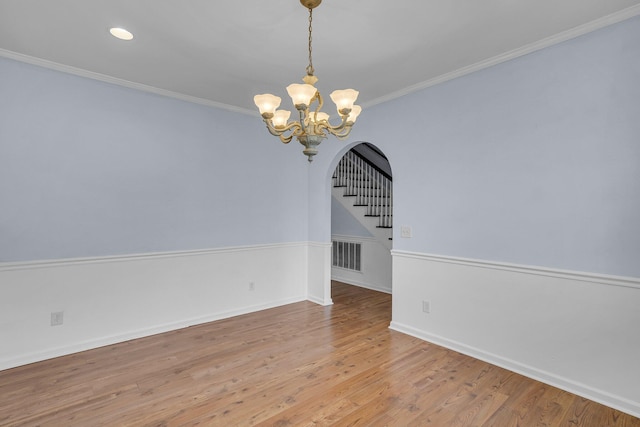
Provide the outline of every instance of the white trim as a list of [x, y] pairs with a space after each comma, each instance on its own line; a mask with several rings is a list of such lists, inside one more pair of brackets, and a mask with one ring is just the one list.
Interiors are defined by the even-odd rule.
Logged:
[[[283, 305], [307, 300], [307, 252], [310, 246], [318, 246], [305, 242], [289, 243], [117, 256], [36, 261], [0, 264], [0, 289], [11, 297], [0, 312], [0, 324], [12, 325], [12, 328], [0, 328], [0, 342], [10, 342], [11, 346], [0, 351], [0, 370], [102, 346]], [[65, 310], [65, 325], [54, 329], [49, 326], [48, 313], [57, 310]], [[121, 302], [114, 322], [103, 322]], [[250, 283], [257, 280], [257, 286], [252, 290]]]
[[378, 287], [351, 279], [339, 277], [340, 278], [334, 278], [332, 275], [332, 280], [350, 285], [356, 286], [367, 289], [388, 294], [392, 294], [392, 290], [387, 288]]
[[333, 304], [331, 296], [331, 254], [332, 242], [325, 242], [311, 241], [306, 243], [307, 247], [307, 300], [323, 306], [328, 306]]
[[229, 111], [253, 116], [257, 116], [256, 112], [251, 110], [198, 97], [184, 94], [139, 83], [133, 82], [104, 74], [98, 73], [75, 67], [15, 52], [4, 49], [0, 49], [0, 57], [4, 57], [18, 61], [70, 74], [132, 89], [150, 93], [183, 101], [221, 109]]
[[18, 357], [0, 360], [0, 370], [8, 369], [57, 357], [63, 356], [131, 340], [168, 332], [232, 317], [277, 307], [288, 304], [305, 301], [304, 297], [299, 298], [290, 298], [261, 305], [257, 305], [201, 317], [193, 318], [152, 327], [139, 329], [121, 334], [117, 334], [58, 347], [44, 351], [25, 354]]
[[[351, 273], [363, 275], [365, 273], [361, 270], [356, 270], [338, 266], [331, 264], [331, 269], [333, 270], [335, 269], [339, 271], [343, 271]], [[346, 243], [355, 243], [353, 242], [343, 242]], [[333, 278], [332, 276], [332, 280], [334, 280]]]
[[378, 242], [377, 238], [373, 236], [369, 237], [356, 236], [350, 235], [332, 234], [332, 241], [337, 240], [351, 242], [356, 243], [360, 243], [365, 241], [368, 242]]
[[487, 352], [471, 346], [436, 335], [425, 332], [401, 323], [392, 321], [388, 328], [441, 346], [450, 349], [503, 368], [581, 396], [627, 413], [636, 417], [640, 417], [640, 407], [638, 403], [586, 385], [536, 368], [498, 355]]
[[333, 305], [333, 301], [331, 300], [326, 301], [311, 295], [308, 295], [307, 297], [307, 301], [323, 306]]
[[499, 262], [463, 258], [413, 252], [398, 250], [391, 250], [392, 256], [418, 259], [436, 262], [456, 264], [479, 268], [484, 268], [496, 270], [504, 270], [518, 273], [559, 278], [571, 280], [631, 288], [640, 289], [640, 278], [617, 276], [567, 270], [556, 269], [537, 266], [531, 266]]
[[413, 85], [367, 102], [362, 103], [362, 107], [366, 108], [392, 100], [454, 79], [534, 52], [569, 40], [616, 23], [632, 18], [640, 14], [640, 5], [636, 5], [614, 13], [532, 43], [458, 69], [435, 77], [426, 81]]
[[304, 242], [305, 245], [310, 246], [322, 248], [331, 248], [332, 246], [332, 242], [313, 242], [309, 241], [311, 242]]
[[207, 255], [239, 252], [243, 252], [249, 250], [261, 250], [292, 247], [296, 247], [319, 246], [311, 242], [288, 242], [286, 243], [280, 243], [256, 245], [237, 246], [196, 250], [155, 252], [135, 254], [120, 255], [93, 257], [67, 258], [14, 262], [0, 262], [0, 272], [14, 270], [29, 270], [39, 268], [49, 268], [59, 266], [66, 266], [84, 264], [91, 264], [115, 262], [145, 260], [149, 259], [170, 258]]
[[[402, 89], [361, 104], [365, 108], [386, 102], [403, 96], [501, 63], [546, 48], [636, 16], [640, 14], [640, 5], [636, 5], [614, 13], [513, 50], [435, 77], [426, 81]], [[180, 100], [252, 116], [256, 116], [255, 111], [210, 100], [167, 90], [98, 73], [15, 52], [0, 48], [0, 56], [26, 63], [74, 75], [104, 82]]]

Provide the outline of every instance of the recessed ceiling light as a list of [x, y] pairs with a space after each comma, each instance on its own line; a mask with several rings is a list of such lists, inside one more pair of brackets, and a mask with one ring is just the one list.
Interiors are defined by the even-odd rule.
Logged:
[[133, 34], [124, 28], [115, 27], [110, 29], [110, 33], [115, 37], [122, 40], [132, 40], [133, 38]]

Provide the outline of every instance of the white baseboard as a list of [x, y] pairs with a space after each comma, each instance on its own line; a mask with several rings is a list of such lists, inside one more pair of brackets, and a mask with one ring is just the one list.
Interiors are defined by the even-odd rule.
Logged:
[[307, 299], [320, 305], [327, 306], [333, 304], [331, 296], [331, 270], [330, 266], [332, 242], [309, 242], [307, 249]]
[[333, 304], [333, 303], [332, 299], [328, 300], [310, 295], [307, 298], [307, 300], [316, 304], [324, 306], [328, 306]]
[[304, 298], [294, 298], [288, 300], [276, 301], [269, 304], [246, 307], [241, 309], [218, 313], [207, 316], [180, 321], [137, 330], [128, 331], [122, 334], [107, 336], [75, 343], [65, 346], [57, 347], [22, 355], [16, 358], [0, 360], [0, 371], [6, 369], [84, 351], [144, 337], [150, 336], [219, 320], [293, 303], [304, 301]]
[[392, 292], [391, 286], [392, 278], [392, 266], [390, 250], [386, 247], [384, 243], [375, 238], [367, 238], [356, 236], [339, 235], [333, 234], [332, 241], [358, 243], [361, 245], [361, 270], [359, 271], [336, 267], [331, 267], [331, 279], [345, 283], [377, 291], [388, 293]]
[[392, 321], [390, 325], [391, 329], [458, 352], [500, 367], [544, 383], [622, 411], [636, 417], [640, 417], [640, 407], [638, 403], [591, 387], [535, 368], [470, 346], [416, 329], [400, 323]]
[[[640, 413], [640, 371], [637, 364], [640, 359], [640, 340], [636, 329], [640, 321], [640, 281], [636, 278], [612, 276], [528, 266], [399, 251], [393, 251], [393, 318], [390, 328], [463, 353], [639, 417]], [[429, 300], [431, 309], [429, 313], [422, 312], [422, 303]]]
[[[306, 254], [309, 243], [301, 242], [168, 253], [77, 259], [72, 259], [0, 264], [0, 343], [0, 370], [120, 342], [300, 301], [307, 300], [307, 285]], [[57, 311], [64, 311], [64, 325], [50, 327], [50, 314]]]
[[332, 280], [338, 281], [347, 284], [364, 288], [384, 293], [391, 294], [392, 290], [388, 288], [379, 287], [377, 286], [368, 284], [363, 282], [340, 276], [339, 274], [335, 274], [335, 269], [332, 273]]

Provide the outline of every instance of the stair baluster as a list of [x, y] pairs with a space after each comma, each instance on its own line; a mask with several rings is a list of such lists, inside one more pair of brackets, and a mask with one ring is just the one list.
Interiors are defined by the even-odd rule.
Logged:
[[344, 187], [344, 195], [351, 196], [355, 196], [355, 205], [365, 206], [365, 216], [378, 216], [378, 227], [387, 228], [392, 228], [392, 185], [391, 180], [384, 175], [367, 161], [361, 157], [351, 152], [347, 152], [340, 161], [337, 166], [333, 176], [335, 187]]

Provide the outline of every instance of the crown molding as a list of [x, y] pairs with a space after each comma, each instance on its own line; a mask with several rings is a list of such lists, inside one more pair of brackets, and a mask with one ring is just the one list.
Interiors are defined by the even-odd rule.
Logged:
[[[639, 4], [543, 39], [527, 45], [433, 78], [361, 104], [366, 108], [392, 100], [430, 87], [519, 57], [554, 45], [625, 20], [640, 15], [640, 4]], [[104, 82], [201, 105], [212, 107], [247, 115], [256, 116], [255, 111], [198, 97], [179, 93], [90, 71], [3, 49], [0, 49], [0, 56], [42, 67], [74, 75]]]
[[0, 49], [0, 57], [3, 57], [30, 64], [53, 70], [99, 81], [141, 91], [175, 99], [187, 102], [221, 109], [237, 113], [256, 116], [255, 111], [226, 104], [210, 100], [167, 90], [110, 76], [63, 64], [3, 49]]
[[640, 15], [640, 4], [622, 10], [595, 20], [521, 47], [453, 71], [391, 93], [362, 104], [363, 108], [369, 107], [389, 101], [436, 85], [487, 68], [572, 39], [580, 36], [634, 17]]

